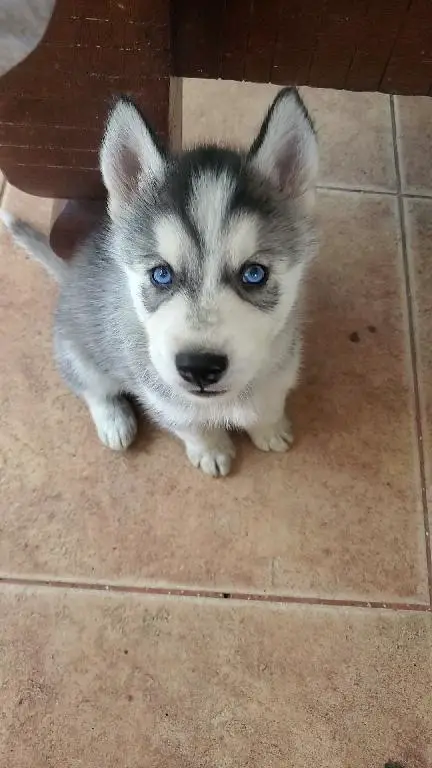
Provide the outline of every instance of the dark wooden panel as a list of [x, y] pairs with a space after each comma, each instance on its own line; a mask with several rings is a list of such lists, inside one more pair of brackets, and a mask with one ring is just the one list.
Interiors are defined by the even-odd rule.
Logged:
[[86, 170], [64, 167], [29, 168], [25, 165], [18, 165], [14, 163], [6, 163], [2, 167], [6, 179], [13, 185], [30, 194], [44, 197], [71, 198], [100, 198], [105, 196], [105, 189], [98, 171]]
[[271, 73], [275, 46], [278, 30], [278, 10], [277, 3], [272, 3], [267, 0], [254, 0], [250, 3], [248, 25], [248, 36], [245, 56], [244, 79], [255, 82], [267, 82], [271, 80]]
[[0, 147], [26, 147], [50, 149], [63, 148], [82, 150], [88, 149], [97, 150], [99, 146], [101, 135], [101, 130], [87, 127], [85, 129], [61, 126], [20, 125], [14, 124], [12, 132], [10, 124], [0, 123]]
[[0, 167], [12, 163], [29, 167], [47, 167], [52, 166], [54, 160], [57, 167], [67, 167], [80, 168], [92, 170], [97, 170], [99, 166], [97, 150], [78, 150], [74, 148], [48, 148], [27, 146], [27, 147], [0, 146]]
[[29, 57], [0, 80], [0, 165], [9, 181], [30, 193], [59, 197], [81, 197], [101, 195], [103, 191], [98, 165], [98, 147], [109, 108], [117, 95], [127, 93], [138, 103], [162, 137], [168, 139], [168, 114], [171, 59], [170, 0], [134, 0], [121, 3], [116, 0], [59, 0], [43, 41]]
[[294, 0], [290, 2], [280, 0], [279, 8], [277, 37], [275, 44], [271, 76], [273, 83], [288, 84], [307, 84], [312, 58], [317, 42], [317, 36], [326, 4], [325, 0]]
[[89, 93], [97, 88], [98, 94], [135, 86], [140, 82], [137, 78], [168, 77], [168, 51], [164, 49], [152, 49], [151, 46], [144, 49], [119, 51], [107, 48], [75, 47], [58, 47], [44, 44], [39, 46], [31, 56], [31, 66], [20, 66], [13, 69], [0, 80], [0, 95], [11, 93], [15, 95], [38, 93], [42, 97], [58, 96], [66, 90], [74, 91], [85, 88]]
[[325, 87], [382, 90], [397, 92], [428, 93], [432, 82], [431, 73], [432, 47], [431, 36], [432, 0], [218, 0], [175, 0], [174, 5], [174, 66], [176, 75], [196, 77], [204, 76], [230, 79], [302, 84]]
[[[0, 114], [2, 118], [1, 124], [10, 124], [10, 138], [13, 139], [13, 125], [33, 127], [37, 125], [73, 127], [84, 129], [88, 128], [101, 130], [116, 93], [114, 89], [108, 96], [93, 95], [86, 90], [73, 92], [54, 99], [49, 105], [44, 97], [36, 96], [25, 96], [15, 99], [11, 96], [0, 96]], [[165, 80], [151, 81], [141, 81], [142, 90], [138, 92], [131, 90], [127, 92], [148, 114], [153, 124], [165, 135], [167, 128], [165, 124], [164, 105], [168, 99], [169, 83]]]
[[116, 0], [57, 0], [58, 11], [64, 17], [71, 18], [75, 17], [105, 19], [121, 23], [125, 21], [159, 23], [167, 21], [169, 14], [169, 6], [162, 0], [124, 0], [120, 2]]
[[226, 79], [239, 80], [243, 80], [245, 71], [245, 60], [248, 38], [248, 23], [250, 12], [250, 7], [252, 0], [227, 0], [221, 6], [221, 30], [220, 34], [221, 46], [221, 53], [219, 61], [219, 77]]
[[378, 3], [374, 2], [370, 3], [367, 12], [360, 21], [356, 46], [349, 70], [345, 82], [345, 88], [353, 90], [367, 90], [374, 91], [378, 89], [386, 67], [392, 52], [395, 40], [411, 0], [382, 0]]
[[173, 7], [172, 25], [175, 32], [173, 38], [173, 49], [174, 73], [177, 74], [177, 63], [181, 63], [181, 76], [185, 76], [218, 78], [221, 25], [221, 16], [223, 3], [216, 2], [212, 0], [183, 0], [183, 2], [174, 2]]
[[412, 0], [400, 28], [391, 57], [380, 84], [380, 88], [385, 91], [412, 94], [424, 94], [428, 93], [432, 78], [432, 4], [430, 0]]
[[349, 71], [350, 66], [357, 44], [358, 37], [368, 9], [368, 0], [358, 0], [349, 4], [344, 0], [327, 0], [317, 36], [317, 43], [314, 51], [308, 76], [308, 81], [319, 87], [343, 88]]
[[60, 46], [89, 45], [97, 45], [113, 48], [124, 48], [140, 46], [148, 40], [156, 46], [161, 45], [166, 38], [166, 31], [167, 23], [145, 21], [139, 22], [124, 18], [120, 21], [112, 18], [102, 19], [92, 17], [74, 17], [70, 18], [60, 17], [58, 21], [54, 18], [47, 38], [52, 45]]

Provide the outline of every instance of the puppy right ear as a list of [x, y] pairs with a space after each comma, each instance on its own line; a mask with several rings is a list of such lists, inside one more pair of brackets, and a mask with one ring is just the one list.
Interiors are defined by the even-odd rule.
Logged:
[[166, 156], [151, 129], [134, 104], [126, 98], [121, 98], [114, 107], [109, 117], [100, 152], [100, 166], [103, 179], [109, 195], [109, 210], [111, 217], [115, 219], [136, 194], [148, 184], [152, 183], [163, 176], [166, 160]]
[[296, 88], [285, 88], [279, 92], [269, 110], [260, 131], [249, 152], [249, 160], [256, 169], [287, 195], [294, 198], [302, 195], [314, 186], [318, 168], [318, 154], [316, 137], [312, 122]]

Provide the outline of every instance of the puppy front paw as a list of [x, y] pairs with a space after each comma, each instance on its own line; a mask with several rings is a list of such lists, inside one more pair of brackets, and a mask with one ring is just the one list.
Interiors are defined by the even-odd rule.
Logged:
[[216, 438], [200, 441], [185, 442], [186, 452], [188, 457], [193, 466], [200, 469], [206, 474], [213, 477], [225, 476], [229, 474], [231, 468], [232, 462], [235, 457], [235, 450], [234, 445], [229, 437], [226, 434], [222, 433]]
[[128, 402], [120, 397], [114, 399], [91, 403], [90, 408], [95, 424], [99, 438], [104, 445], [114, 451], [121, 451], [127, 449], [133, 441], [137, 432], [137, 422], [132, 408]]
[[285, 452], [292, 446], [293, 440], [292, 425], [288, 418], [284, 416], [280, 421], [275, 424], [269, 425], [259, 425], [248, 430], [248, 433], [255, 446], [260, 450], [267, 452]]

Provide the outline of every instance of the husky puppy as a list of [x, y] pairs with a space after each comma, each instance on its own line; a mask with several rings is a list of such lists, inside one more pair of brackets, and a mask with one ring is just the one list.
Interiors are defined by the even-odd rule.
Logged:
[[174, 156], [166, 152], [132, 101], [121, 98], [110, 113], [100, 154], [102, 176], [108, 192], [108, 219], [79, 247], [70, 262], [64, 262], [51, 251], [46, 240], [27, 225], [7, 214], [3, 217], [18, 242], [47, 267], [61, 286], [55, 319], [54, 342], [57, 365], [67, 384], [87, 405], [102, 443], [116, 451], [130, 446], [137, 431], [136, 417], [127, 396], [132, 396], [161, 425], [183, 440], [190, 462], [211, 476], [228, 475], [234, 455], [229, 429], [245, 429], [256, 446], [263, 451], [286, 451], [292, 442], [291, 427], [285, 413], [285, 398], [296, 382], [300, 363], [299, 289], [307, 266], [316, 251], [311, 205], [317, 169], [317, 145], [312, 123], [296, 89], [286, 88], [277, 95], [248, 153], [215, 146], [199, 146]]

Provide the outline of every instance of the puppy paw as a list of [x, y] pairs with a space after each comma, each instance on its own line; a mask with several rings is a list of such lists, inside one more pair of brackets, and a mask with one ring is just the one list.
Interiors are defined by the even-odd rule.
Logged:
[[137, 421], [131, 406], [125, 399], [121, 398], [120, 398], [89, 404], [91, 413], [100, 439], [103, 444], [112, 450], [117, 451], [121, 451], [127, 449], [133, 441], [137, 432]]
[[293, 436], [291, 422], [285, 417], [275, 425], [260, 425], [248, 431], [249, 436], [256, 447], [261, 450], [267, 452], [271, 451], [276, 452], [285, 452], [293, 445]]
[[186, 449], [187, 456], [194, 467], [199, 468], [206, 474], [215, 477], [225, 476], [229, 474], [233, 460], [235, 456], [235, 449], [233, 443], [227, 435], [221, 435], [218, 440], [205, 442], [186, 442]]

